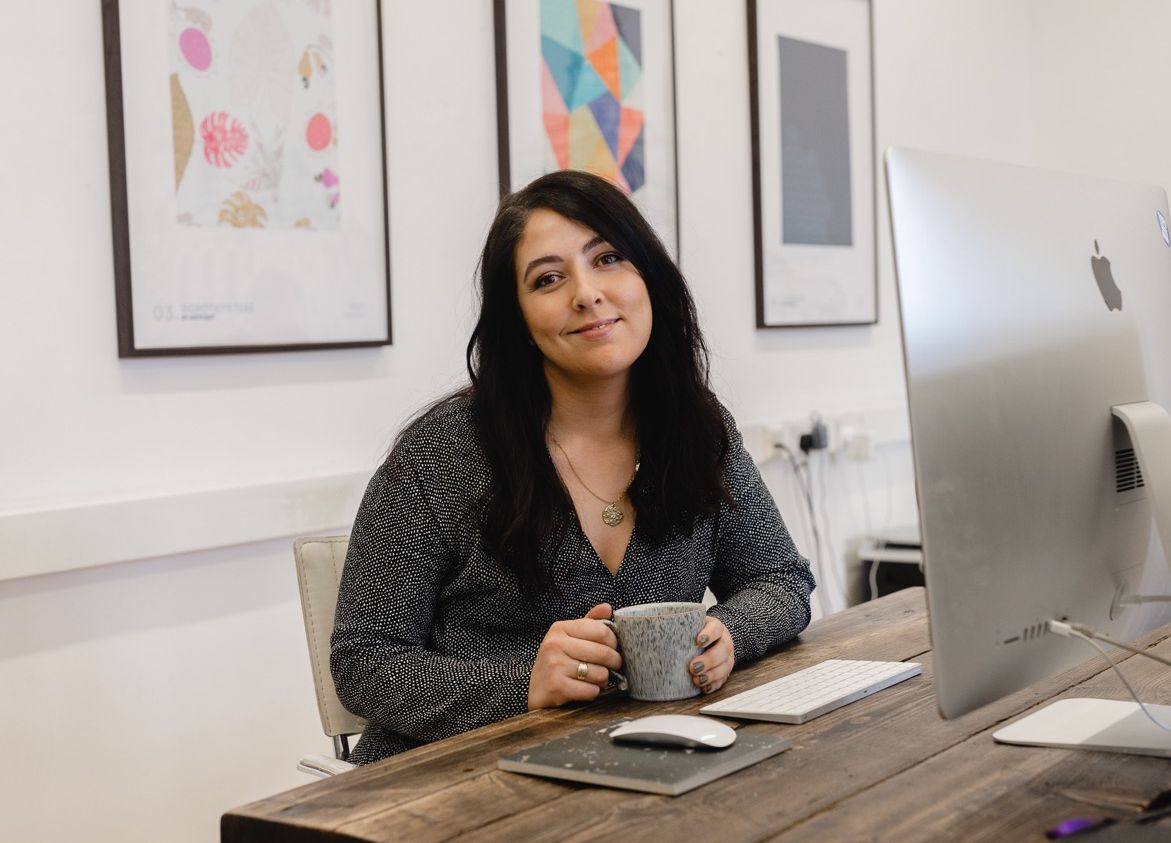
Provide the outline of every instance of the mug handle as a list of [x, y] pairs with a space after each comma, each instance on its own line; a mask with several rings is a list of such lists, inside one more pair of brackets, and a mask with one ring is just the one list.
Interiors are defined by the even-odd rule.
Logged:
[[[609, 686], [615, 687], [620, 691], [627, 691], [629, 687], [629, 683], [624, 675], [617, 671], [609, 670]], [[611, 619], [596, 619], [601, 623], [605, 625], [617, 634], [616, 626]]]

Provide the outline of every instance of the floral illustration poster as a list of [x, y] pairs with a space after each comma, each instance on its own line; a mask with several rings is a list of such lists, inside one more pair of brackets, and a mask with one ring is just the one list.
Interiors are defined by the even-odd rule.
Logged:
[[381, 9], [377, 0], [120, 0], [104, 4], [119, 350], [121, 356], [274, 350], [389, 343], [389, 273], [381, 71]]
[[334, 84], [332, 23], [329, 3], [212, 2], [173, 4], [168, 39], [171, 56], [170, 76], [177, 221], [186, 225], [270, 228], [336, 229], [340, 212], [337, 107]]

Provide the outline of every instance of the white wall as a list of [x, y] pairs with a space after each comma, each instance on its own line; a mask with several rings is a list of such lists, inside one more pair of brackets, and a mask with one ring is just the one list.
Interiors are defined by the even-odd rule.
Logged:
[[[459, 379], [472, 310], [471, 281], [480, 244], [497, 201], [491, 4], [465, 3], [455, 21], [444, 3], [384, 3], [389, 163], [395, 345], [382, 349], [119, 362], [116, 353], [100, 3], [73, 0], [67, 4], [0, 4], [0, 28], [11, 34], [8, 56], [15, 71], [1, 83], [0, 197], [0, 371], [4, 396], [0, 420], [0, 516], [79, 505], [372, 470], [402, 420], [428, 397]], [[291, 540], [271, 541], [3, 582], [6, 554], [0, 554], [0, 740], [0, 840], [208, 840], [217, 838], [219, 815], [230, 807], [308, 781], [293, 765], [306, 752], [330, 752], [317, 720], [291, 561]], [[65, 530], [35, 537], [49, 555], [72, 539]], [[438, 41], [452, 63], [445, 71], [434, 46]]]
[[[0, 88], [0, 198], [0, 385], [0, 518], [103, 501], [162, 496], [372, 470], [400, 422], [425, 399], [459, 380], [472, 309], [471, 283], [476, 254], [496, 201], [491, 5], [384, 1], [395, 345], [385, 349], [121, 362], [116, 356], [99, 3], [73, 0], [67, 3], [0, 3], [9, 72]], [[22, 768], [0, 767], [0, 839], [128, 839], [213, 840], [220, 812], [306, 780], [292, 766], [300, 753], [327, 750], [314, 709], [287, 539], [6, 580], [0, 559], [0, 745]], [[1163, 107], [1162, 80], [1171, 72], [1171, 5], [1155, 0], [1110, 5], [1080, 0], [875, 0], [878, 146], [899, 143], [1170, 184], [1171, 110]], [[784, 331], [754, 331], [745, 17], [743, 3], [676, 0], [683, 267], [695, 290], [714, 357], [716, 387], [743, 423], [796, 418], [813, 411], [883, 416], [902, 411], [903, 389], [884, 193], [880, 193], [880, 323], [871, 327]], [[914, 519], [909, 449], [896, 439], [881, 443], [872, 462], [820, 466], [837, 559], [864, 530]], [[772, 462], [764, 472], [804, 551], [811, 552], [788, 471]], [[69, 539], [66, 530], [37, 537], [47, 555]]]

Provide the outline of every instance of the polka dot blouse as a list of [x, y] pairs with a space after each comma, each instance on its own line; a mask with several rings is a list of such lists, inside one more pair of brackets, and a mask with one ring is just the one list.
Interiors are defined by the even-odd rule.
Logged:
[[582, 617], [593, 606], [606, 601], [616, 607], [656, 601], [700, 601], [709, 586], [720, 602], [709, 610], [731, 630], [737, 663], [752, 660], [797, 635], [809, 623], [809, 596], [815, 584], [807, 562], [800, 556], [729, 415], [724, 414], [731, 433], [726, 478], [736, 506], [722, 505], [717, 513], [697, 522], [690, 533], [672, 536], [656, 546], [646, 543], [637, 524], [618, 572], [613, 576], [604, 566], [574, 518], [559, 552], [560, 585], [535, 601], [524, 597], [515, 576], [485, 551], [475, 508], [491, 484], [490, 470], [479, 442], [469, 400], [444, 403], [414, 425], [371, 479], [354, 523], [340, 589], [330, 663], [341, 702], [369, 723], [350, 760], [365, 763], [526, 711], [529, 677], [540, 643], [553, 621]]

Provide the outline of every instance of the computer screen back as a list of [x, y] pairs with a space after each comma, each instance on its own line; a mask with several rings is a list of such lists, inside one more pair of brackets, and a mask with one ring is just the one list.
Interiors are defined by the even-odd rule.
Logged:
[[1117, 592], [1137, 590], [1147, 559], [1161, 556], [1143, 484], [1125, 480], [1135, 463], [1124, 430], [1110, 415], [1113, 404], [1171, 398], [1171, 241], [1166, 194], [1163, 189], [895, 148], [886, 158], [912, 436], [939, 707], [945, 718], [964, 713], [1087, 658], [1075, 642], [1046, 633], [1049, 618], [1070, 618], [1125, 637], [1135, 633], [1133, 613], [1110, 611]]

